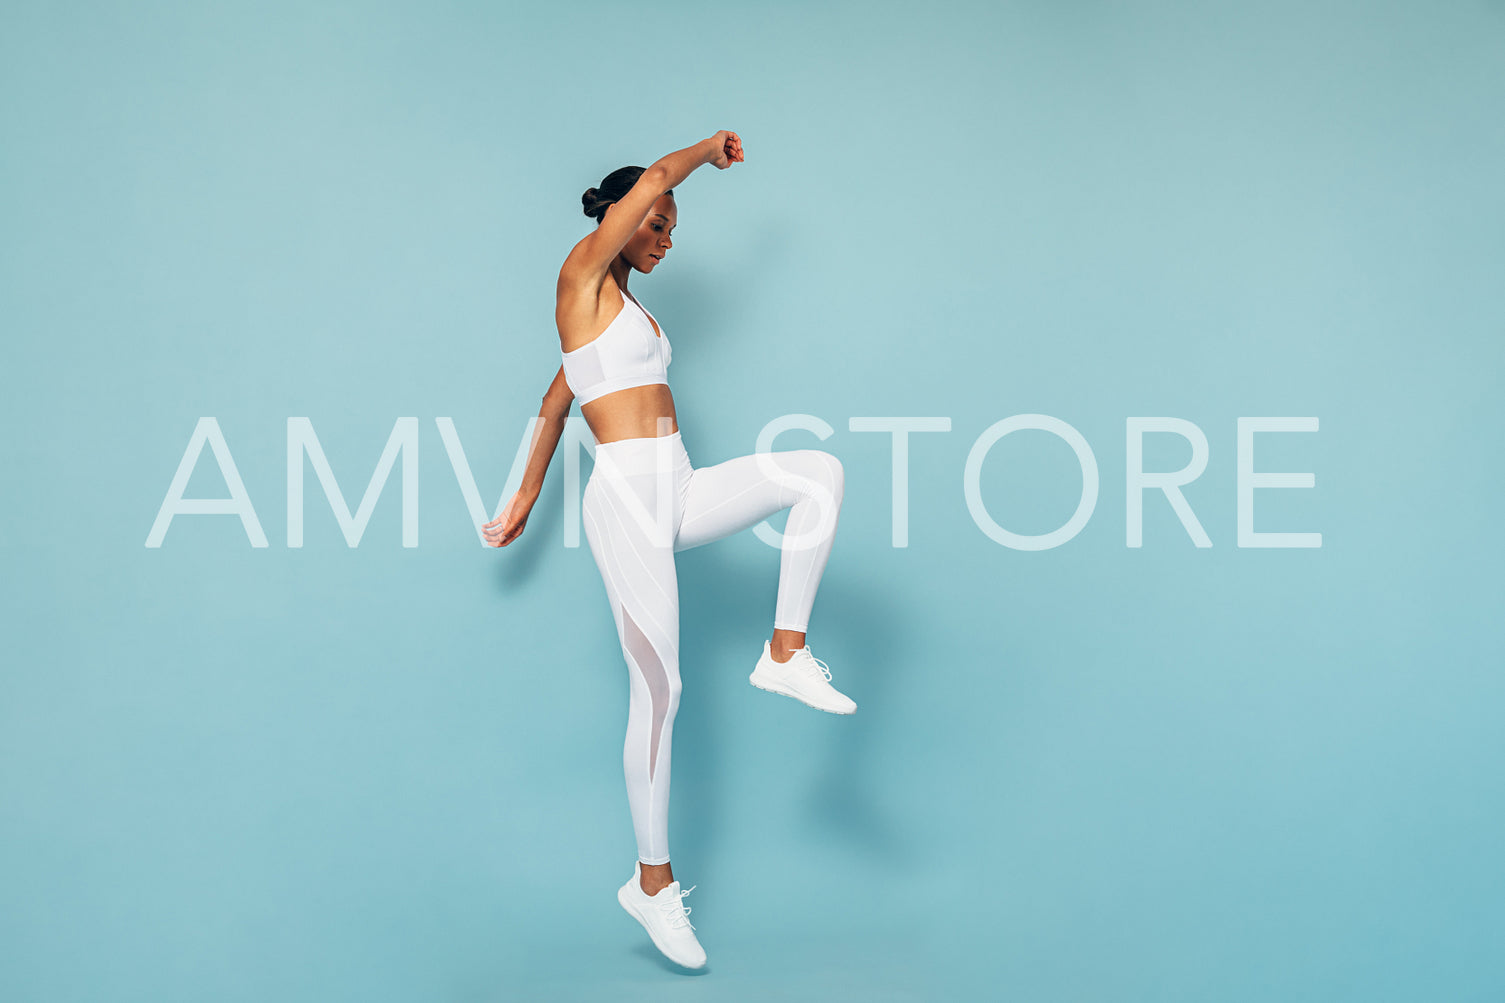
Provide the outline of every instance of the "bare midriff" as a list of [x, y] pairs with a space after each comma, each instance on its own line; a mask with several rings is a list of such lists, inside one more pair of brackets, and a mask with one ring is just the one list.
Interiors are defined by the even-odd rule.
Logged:
[[[629, 438], [652, 437], [672, 434], [678, 430], [676, 414], [671, 390], [667, 384], [651, 384], [618, 390], [581, 405], [581, 412], [598, 444]], [[667, 422], [661, 430], [658, 426], [661, 418], [667, 418]]]

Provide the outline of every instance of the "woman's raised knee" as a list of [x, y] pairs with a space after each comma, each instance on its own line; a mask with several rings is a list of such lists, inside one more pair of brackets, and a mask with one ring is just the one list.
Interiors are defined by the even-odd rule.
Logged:
[[839, 458], [829, 451], [817, 449], [801, 450], [812, 460], [812, 466], [821, 481], [839, 499], [844, 489], [844, 468]]

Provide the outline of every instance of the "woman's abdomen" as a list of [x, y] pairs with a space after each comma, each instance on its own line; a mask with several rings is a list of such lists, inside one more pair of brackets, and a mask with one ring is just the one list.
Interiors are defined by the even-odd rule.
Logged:
[[605, 395], [581, 406], [581, 412], [598, 444], [628, 438], [648, 437], [671, 434], [679, 429], [672, 394], [667, 384], [652, 384], [628, 388]]

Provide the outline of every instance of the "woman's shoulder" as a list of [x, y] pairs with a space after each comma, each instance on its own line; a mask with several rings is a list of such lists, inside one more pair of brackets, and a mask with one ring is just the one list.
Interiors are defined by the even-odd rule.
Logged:
[[599, 333], [607, 314], [611, 314], [610, 301], [621, 303], [622, 297], [617, 291], [616, 283], [608, 273], [599, 276], [583, 275], [569, 271], [568, 262], [560, 271], [556, 297], [556, 323], [562, 350], [570, 351], [589, 341], [594, 333]]
[[556, 295], [561, 304], [567, 301], [593, 303], [602, 300], [608, 292], [616, 292], [616, 284], [608, 269], [599, 269], [574, 256], [566, 258], [558, 273]]
[[594, 290], [600, 290], [603, 281], [611, 282], [609, 268], [599, 262], [589, 253], [588, 244], [594, 234], [587, 234], [578, 241], [567, 254], [560, 269], [559, 277], [561, 289], [567, 284], [573, 287], [587, 286]]

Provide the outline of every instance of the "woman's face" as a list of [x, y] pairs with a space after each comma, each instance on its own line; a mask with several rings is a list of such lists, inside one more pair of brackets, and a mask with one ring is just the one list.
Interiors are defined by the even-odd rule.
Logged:
[[660, 263], [672, 245], [671, 234], [677, 223], [677, 208], [672, 196], [665, 194], [658, 199], [633, 236], [624, 247], [621, 253], [631, 266], [640, 272], [649, 273]]

